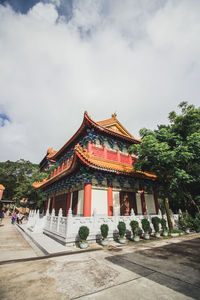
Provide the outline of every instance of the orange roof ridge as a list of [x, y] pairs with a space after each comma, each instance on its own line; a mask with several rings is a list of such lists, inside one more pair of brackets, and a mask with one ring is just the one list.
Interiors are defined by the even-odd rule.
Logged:
[[[71, 138], [57, 151], [52, 148], [53, 147], [49, 148], [47, 154], [40, 163], [41, 164], [46, 158], [47, 160], [51, 159], [55, 160], [56, 157], [61, 154], [63, 150], [67, 147], [74, 141], [84, 128], [84, 126], [88, 126], [88, 124], [92, 125], [98, 128], [102, 128], [105, 132], [113, 134], [127, 139], [131, 142], [134, 142], [141, 143], [141, 140], [135, 138], [124, 128], [122, 124], [118, 121], [116, 113], [112, 114], [112, 118], [103, 121], [95, 122], [89, 115], [87, 111], [84, 112], [84, 117], [81, 125], [79, 128]], [[108, 128], [113, 125], [117, 128]]]
[[87, 151], [87, 148], [83, 147], [82, 147], [78, 144], [77, 144], [74, 149], [75, 151], [73, 157], [73, 159], [69, 167], [70, 168], [66, 168], [49, 179], [44, 179], [43, 182], [35, 182], [33, 183], [33, 187], [37, 189], [45, 185], [52, 183], [57, 179], [62, 177], [73, 171], [76, 164], [77, 158], [83, 163], [93, 168], [99, 168], [109, 172], [113, 172], [113, 171], [119, 174], [134, 175], [142, 176], [152, 180], [156, 180], [157, 176], [154, 174], [146, 172], [139, 171], [135, 171], [132, 165], [120, 162], [114, 161], [99, 157], [93, 155], [93, 153]]
[[111, 118], [104, 120], [96, 122], [99, 125], [104, 128], [108, 129], [108, 130], [116, 132], [124, 136], [127, 136], [131, 138], [140, 142], [141, 140], [135, 138], [121, 123], [117, 118], [117, 114], [115, 113], [111, 115]]
[[79, 144], [77, 145], [76, 145], [75, 149], [85, 160], [94, 165], [108, 170], [112, 170], [124, 173], [135, 174], [140, 174], [144, 176], [155, 180], [158, 177], [155, 175], [147, 172], [137, 171], [134, 170], [132, 165], [120, 162], [118, 162], [95, 156], [91, 153], [88, 152], [86, 148], [82, 148]]

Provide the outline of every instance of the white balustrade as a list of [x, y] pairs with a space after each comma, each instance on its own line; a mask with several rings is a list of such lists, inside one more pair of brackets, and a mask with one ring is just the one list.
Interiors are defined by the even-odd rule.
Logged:
[[[30, 211], [29, 218], [27, 224], [27, 228], [32, 228], [32, 231], [37, 232], [42, 232], [46, 233], [50, 236], [55, 237], [59, 240], [64, 243], [68, 243], [76, 241], [78, 238], [78, 231], [81, 226], [87, 226], [90, 232], [88, 240], [95, 240], [99, 236], [101, 236], [100, 228], [102, 224], [107, 224], [109, 228], [108, 238], [113, 238], [114, 234], [118, 234], [117, 224], [122, 220], [126, 225], [127, 232], [130, 236], [131, 232], [130, 221], [134, 220], [138, 221], [140, 229], [142, 227], [141, 220], [145, 217], [151, 221], [152, 217], [156, 216], [160, 216], [160, 211], [158, 215], [151, 215], [147, 214], [146, 216], [140, 215], [135, 215], [133, 210], [131, 210], [131, 214], [128, 216], [119, 216], [114, 208], [114, 216], [103, 216], [97, 215], [94, 209], [92, 217], [74, 216], [72, 215], [72, 211], [73, 210], [69, 209], [67, 217], [63, 217], [61, 208], [58, 215], [59, 216], [55, 216], [55, 210], [53, 209], [51, 215], [47, 209], [46, 216], [39, 215], [39, 211]], [[174, 225], [176, 226], [178, 222], [178, 215], [172, 214], [172, 220]], [[151, 225], [152, 232], [153, 230], [154, 232], [152, 224]], [[165, 214], [163, 218], [167, 219]]]

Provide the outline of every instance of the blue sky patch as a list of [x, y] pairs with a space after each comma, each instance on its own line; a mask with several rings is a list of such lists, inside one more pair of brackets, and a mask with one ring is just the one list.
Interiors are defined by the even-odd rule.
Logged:
[[[40, 2], [45, 3], [51, 3], [51, 1], [45, 0], [0, 0], [0, 4], [7, 5], [7, 4], [11, 6], [16, 12], [21, 12], [19, 13], [25, 14], [34, 6], [38, 3]], [[65, 16], [67, 21], [69, 21], [72, 16], [72, 12], [73, 0], [61, 0], [60, 3], [60, 5], [57, 9], [59, 16]]]
[[1, 114], [0, 112], [0, 127], [4, 127], [5, 123], [5, 121], [9, 121], [10, 123], [10, 118], [5, 114]]

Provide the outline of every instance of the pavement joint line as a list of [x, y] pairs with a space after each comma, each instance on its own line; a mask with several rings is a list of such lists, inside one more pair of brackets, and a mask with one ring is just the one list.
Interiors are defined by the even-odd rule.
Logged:
[[98, 251], [102, 251], [104, 249], [98, 248], [94, 249], [81, 249], [78, 251], [66, 251], [53, 253], [42, 256], [34, 257], [25, 258], [17, 259], [10, 260], [0, 261], [0, 265], [10, 264], [15, 263], [26, 262], [30, 261], [34, 261], [46, 259], [57, 257], [70, 255], [79, 254]]
[[[94, 292], [85, 294], [77, 297], [71, 298], [69, 299], [73, 300], [80, 299], [83, 297], [92, 295], [97, 294], [100, 292], [104, 291], [105, 290], [111, 289], [118, 286], [134, 281], [139, 279], [142, 278], [147, 277], [145, 276], [139, 276], [135, 278], [134, 278], [130, 280], [129, 280], [116, 284], [113, 285], [99, 290]], [[155, 273], [156, 272], [152, 272], [151, 274]]]
[[169, 275], [156, 270], [154, 270], [148, 267], [146, 267], [141, 264], [139, 264], [135, 262], [130, 261], [126, 259], [121, 258], [121, 260], [127, 261], [128, 262], [142, 267], [151, 271], [151, 273], [147, 275], [143, 276], [139, 276], [133, 279], [122, 282], [118, 284], [113, 285], [99, 290], [92, 293], [88, 293], [77, 297], [69, 298], [72, 300], [80, 299], [84, 297], [94, 295], [106, 290], [111, 289], [118, 286], [131, 282], [137, 280], [141, 278], [147, 278], [153, 274], [157, 273], [168, 277], [173, 279], [178, 280], [184, 283], [189, 284], [194, 287], [199, 288], [200, 286], [190, 283], [175, 277]]
[[[158, 271], [154, 269], [147, 267], [141, 264], [139, 264], [133, 261], [131, 261], [127, 259], [122, 258], [120, 259], [128, 262], [129, 262], [129, 263], [137, 265], [149, 270], [153, 272], [153, 273], [157, 273], [168, 277], [182, 282], [188, 284], [197, 288], [200, 288], [200, 285], [198, 285], [185, 281], [181, 279], [167, 274], [160, 271]], [[146, 276], [142, 276], [144, 277], [147, 277], [151, 275], [152, 273]]]

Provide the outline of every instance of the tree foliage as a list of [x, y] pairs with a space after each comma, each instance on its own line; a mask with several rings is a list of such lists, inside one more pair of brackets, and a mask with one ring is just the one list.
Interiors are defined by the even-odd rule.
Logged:
[[139, 158], [133, 167], [138, 170], [153, 172], [157, 175], [161, 185], [160, 195], [163, 199], [168, 197], [170, 202], [170, 207], [174, 210], [178, 210], [179, 207], [184, 210], [188, 209], [193, 215], [199, 210], [200, 204], [200, 108], [196, 108], [194, 105], [190, 105], [186, 102], [179, 103], [180, 115], [173, 111], [169, 113], [170, 125], [158, 125], [158, 129], [155, 130], [143, 129], [139, 133], [143, 136], [141, 144], [131, 146], [130, 151], [132, 153], [137, 153]]
[[38, 165], [34, 164], [29, 161], [26, 161], [22, 159], [15, 162], [9, 161], [4, 162], [0, 162], [0, 183], [4, 185], [6, 189], [4, 191], [4, 199], [12, 200], [16, 200], [16, 203], [21, 205], [20, 200], [24, 199], [28, 199], [28, 206], [40, 207], [45, 199], [44, 194], [40, 191], [39, 191], [32, 187], [33, 182], [38, 181], [42, 181], [46, 174], [40, 173]]

